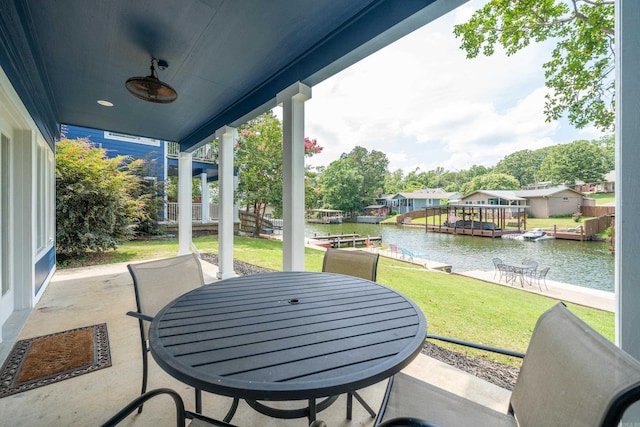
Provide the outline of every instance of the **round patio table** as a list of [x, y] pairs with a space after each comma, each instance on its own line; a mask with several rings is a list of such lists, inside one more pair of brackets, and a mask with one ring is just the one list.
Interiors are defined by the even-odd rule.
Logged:
[[[156, 315], [150, 326], [150, 351], [160, 367], [177, 379], [196, 388], [213, 393], [246, 400], [252, 407], [271, 416], [286, 418], [307, 416], [312, 421], [316, 414], [334, 401], [331, 397], [361, 389], [388, 378], [409, 364], [422, 350], [427, 324], [424, 314], [412, 301], [395, 291], [377, 283], [354, 277], [329, 273], [299, 272], [275, 272], [232, 278], [210, 284], [186, 293], [169, 304]], [[289, 410], [282, 412], [260, 404], [257, 400], [275, 401], [294, 400], [308, 400], [309, 407], [293, 413]], [[326, 401], [316, 404], [316, 399], [327, 397]]]

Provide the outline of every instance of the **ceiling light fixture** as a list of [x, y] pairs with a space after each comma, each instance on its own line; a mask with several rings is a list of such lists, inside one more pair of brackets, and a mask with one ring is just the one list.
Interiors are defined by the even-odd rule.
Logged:
[[177, 92], [168, 84], [159, 80], [156, 74], [154, 63], [155, 62], [160, 70], [165, 70], [168, 66], [167, 61], [159, 59], [152, 58], [150, 67], [151, 75], [144, 77], [132, 77], [127, 80], [125, 84], [128, 91], [137, 98], [150, 102], [159, 103], [171, 103], [177, 99]]

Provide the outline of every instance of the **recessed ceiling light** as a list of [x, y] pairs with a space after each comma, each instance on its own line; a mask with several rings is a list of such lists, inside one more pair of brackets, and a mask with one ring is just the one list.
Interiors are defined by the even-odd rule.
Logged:
[[114, 104], [108, 101], [104, 100], [98, 100], [97, 103], [103, 106], [108, 107], [112, 107]]

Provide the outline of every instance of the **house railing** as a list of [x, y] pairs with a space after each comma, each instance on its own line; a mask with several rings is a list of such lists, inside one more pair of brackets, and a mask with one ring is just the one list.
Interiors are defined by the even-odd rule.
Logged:
[[[178, 223], [178, 218], [179, 210], [178, 203], [165, 203], [166, 221], [169, 223]], [[191, 216], [192, 221], [197, 222], [202, 222], [202, 203], [192, 203], [192, 211]], [[209, 204], [209, 214], [208, 221], [217, 221], [219, 218], [219, 205], [215, 204]]]
[[[217, 153], [216, 147], [213, 143], [209, 143], [200, 147], [192, 152], [192, 160], [210, 163], [217, 163]], [[180, 147], [178, 143], [172, 142], [167, 142], [167, 158], [179, 158]]]

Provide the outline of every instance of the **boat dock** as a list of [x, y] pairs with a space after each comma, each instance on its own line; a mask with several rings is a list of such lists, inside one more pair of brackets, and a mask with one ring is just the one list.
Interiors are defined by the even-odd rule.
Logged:
[[382, 236], [369, 237], [371, 236], [361, 237], [359, 234], [353, 233], [352, 234], [322, 235], [315, 234], [307, 240], [308, 242], [320, 247], [330, 248], [352, 247], [361, 246], [365, 246], [369, 243], [382, 241]]

